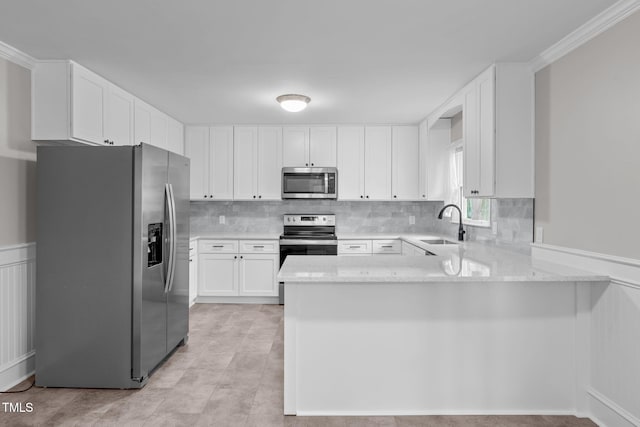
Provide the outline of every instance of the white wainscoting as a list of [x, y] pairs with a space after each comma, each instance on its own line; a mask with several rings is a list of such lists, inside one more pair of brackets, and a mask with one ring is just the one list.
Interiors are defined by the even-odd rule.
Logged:
[[534, 263], [538, 260], [557, 263], [610, 276], [610, 283], [591, 286], [590, 327], [590, 375], [587, 395], [589, 416], [600, 425], [612, 427], [640, 426], [640, 260], [626, 258], [543, 244], [532, 244], [532, 254]]
[[0, 248], [0, 390], [5, 390], [17, 384], [34, 373], [35, 364], [35, 243], [20, 245]]

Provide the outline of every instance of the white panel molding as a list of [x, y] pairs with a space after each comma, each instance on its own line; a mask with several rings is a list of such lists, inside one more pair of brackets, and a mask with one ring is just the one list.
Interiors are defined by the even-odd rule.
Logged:
[[35, 243], [30, 243], [0, 248], [0, 390], [9, 389], [34, 373], [35, 367]]
[[5, 43], [0, 41], [0, 57], [30, 70], [34, 69], [37, 62], [37, 60], [29, 55]]
[[533, 261], [542, 261], [560, 264], [610, 277], [612, 282], [621, 285], [640, 289], [640, 260], [633, 259], [570, 248], [545, 244], [531, 243]]
[[616, 3], [587, 22], [541, 53], [530, 61], [530, 65], [534, 73], [538, 71], [569, 53], [593, 38], [602, 33], [635, 12], [640, 9], [640, 0], [621, 0]]

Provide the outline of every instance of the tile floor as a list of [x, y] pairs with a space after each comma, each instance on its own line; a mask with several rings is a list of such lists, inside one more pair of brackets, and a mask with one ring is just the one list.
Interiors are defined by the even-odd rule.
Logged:
[[[511, 426], [596, 426], [591, 421], [574, 417], [528, 416], [440, 416], [404, 417], [284, 417], [282, 413], [283, 403], [283, 308], [276, 305], [241, 305], [197, 304], [191, 309], [189, 343], [177, 351], [150, 379], [148, 384], [141, 390], [49, 389], [35, 387], [25, 393], [0, 395], [1, 402], [32, 402], [34, 409], [32, 413], [8, 414], [0, 408], [0, 426], [15, 426], [48, 425], [55, 426], [345, 426], [424, 426], [445, 427], [480, 426], [484, 427]], [[14, 389], [19, 389], [30, 383], [26, 381]]]

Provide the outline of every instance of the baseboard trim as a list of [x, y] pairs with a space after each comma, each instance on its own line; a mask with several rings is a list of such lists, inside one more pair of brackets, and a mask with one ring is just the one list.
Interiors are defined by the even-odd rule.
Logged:
[[3, 368], [0, 372], [0, 391], [6, 391], [23, 381], [35, 373], [35, 351], [32, 351], [15, 360]]
[[559, 246], [544, 244], [534, 243], [531, 245], [532, 251], [532, 257], [533, 261], [542, 261], [565, 265], [570, 267], [595, 273], [599, 275], [609, 276], [612, 283], [640, 289], [640, 260], [587, 251]]
[[640, 419], [631, 414], [593, 388], [588, 388], [587, 393], [591, 401], [590, 403], [591, 413], [591, 419], [599, 425], [604, 426], [629, 427], [640, 426]]
[[429, 416], [438, 415], [447, 416], [470, 415], [476, 415], [480, 416], [489, 415], [538, 415], [561, 416], [576, 416], [575, 412], [570, 410], [563, 411], [555, 410], [395, 410], [391, 411], [296, 411], [296, 416], [363, 416], [367, 417], [372, 416]]
[[222, 296], [198, 296], [195, 301], [197, 303], [212, 303], [245, 304], [279, 304], [279, 297], [244, 297], [240, 296], [236, 297], [232, 296], [226, 297]]

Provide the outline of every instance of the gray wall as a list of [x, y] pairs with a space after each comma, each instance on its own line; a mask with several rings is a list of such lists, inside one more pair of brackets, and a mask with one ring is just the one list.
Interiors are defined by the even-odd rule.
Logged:
[[640, 55], [637, 47], [640, 36], [640, 13], [637, 12], [610, 29], [540, 71], [536, 75], [536, 200], [535, 209], [536, 225], [544, 228], [544, 243], [626, 257], [640, 259], [640, 229], [636, 223], [640, 209], [639, 187], [640, 183]]
[[[282, 230], [282, 215], [286, 213], [335, 213], [337, 217], [337, 233], [434, 233], [447, 235], [455, 239], [457, 235], [457, 225], [447, 220], [437, 220], [437, 214], [444, 204], [440, 202], [355, 202], [294, 200], [296, 201], [234, 202], [191, 202], [191, 232], [193, 236], [209, 233], [244, 232], [273, 233], [280, 234]], [[528, 245], [532, 241], [533, 219], [533, 199], [505, 199], [492, 201], [492, 222], [496, 223], [496, 234], [489, 228], [471, 227], [465, 226], [469, 240], [486, 241], [513, 246], [516, 249], [528, 250]], [[225, 215], [226, 225], [219, 224], [219, 215]], [[409, 215], [415, 216], [415, 225], [409, 225]]]
[[35, 144], [30, 140], [31, 114], [31, 74], [29, 70], [0, 58], [0, 222], [0, 247], [36, 241], [35, 220], [35, 168], [36, 153]]

